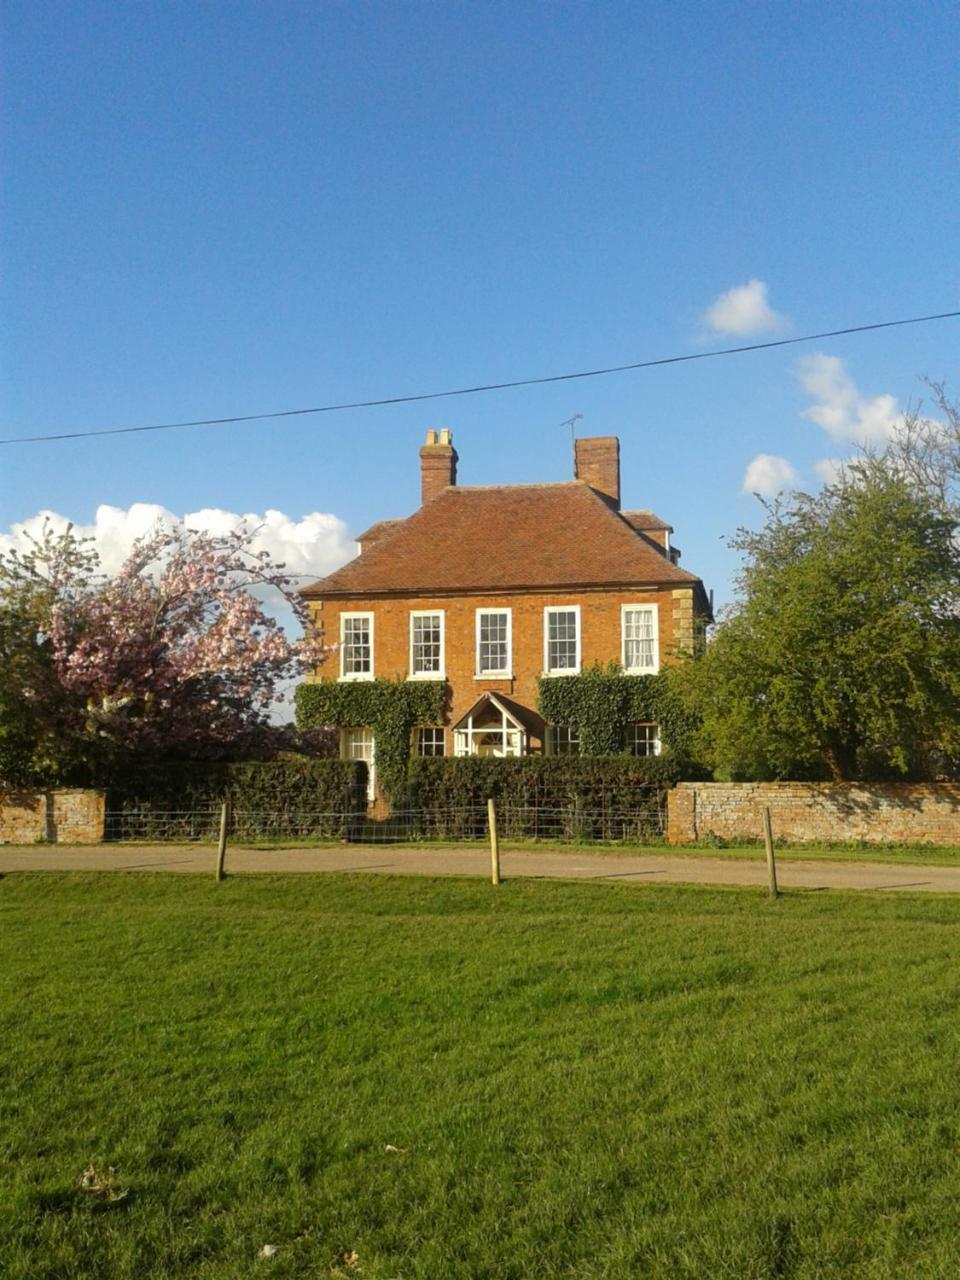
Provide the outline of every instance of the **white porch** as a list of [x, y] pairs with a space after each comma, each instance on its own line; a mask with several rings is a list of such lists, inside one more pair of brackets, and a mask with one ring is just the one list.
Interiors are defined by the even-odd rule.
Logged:
[[489, 692], [483, 695], [453, 727], [454, 756], [516, 757], [543, 753], [547, 725], [541, 716], [502, 694]]

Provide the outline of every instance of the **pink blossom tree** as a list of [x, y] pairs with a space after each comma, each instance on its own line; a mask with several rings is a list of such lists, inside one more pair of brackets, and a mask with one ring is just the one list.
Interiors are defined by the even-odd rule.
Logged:
[[[34, 734], [43, 726], [48, 756], [52, 739], [60, 742], [63, 769], [80, 760], [94, 769], [119, 758], [243, 754], [262, 752], [271, 740], [270, 708], [284, 697], [281, 689], [323, 658], [320, 647], [308, 630], [306, 610], [292, 577], [265, 552], [251, 549], [256, 530], [242, 529], [222, 536], [159, 528], [135, 545], [116, 576], [102, 574], [96, 550], [69, 529], [59, 535], [49, 528], [28, 552], [0, 556], [0, 616], [19, 617], [18, 644], [26, 638], [35, 652], [17, 665], [22, 687], [6, 691], [33, 712]], [[271, 600], [290, 609], [305, 634], [292, 640], [265, 605]]]

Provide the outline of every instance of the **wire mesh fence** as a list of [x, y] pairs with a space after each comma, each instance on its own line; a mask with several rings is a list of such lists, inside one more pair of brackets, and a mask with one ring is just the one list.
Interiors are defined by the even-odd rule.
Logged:
[[[455, 808], [403, 810], [379, 817], [363, 812], [293, 810], [271, 811], [235, 808], [229, 812], [228, 834], [231, 841], [271, 840], [340, 841], [369, 844], [378, 843], [486, 841], [489, 837], [487, 805]], [[500, 841], [637, 844], [664, 835], [666, 817], [664, 807], [655, 804], [635, 809], [573, 807], [545, 808], [497, 803], [496, 812]], [[105, 816], [105, 839], [114, 841], [187, 842], [217, 840], [222, 812], [219, 806], [205, 809], [174, 811], [147, 809], [108, 810]]]
[[[125, 809], [105, 812], [104, 838], [109, 841], [191, 842], [216, 840], [219, 834], [221, 806], [203, 809], [187, 810]], [[230, 809], [227, 832], [232, 840], [290, 839], [348, 840], [357, 815], [341, 811], [271, 811]]]

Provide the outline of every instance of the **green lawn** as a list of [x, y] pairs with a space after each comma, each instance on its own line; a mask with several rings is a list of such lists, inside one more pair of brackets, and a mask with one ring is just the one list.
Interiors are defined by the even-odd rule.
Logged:
[[[960, 847], [956, 846], [874, 844], [848, 842], [832, 844], [775, 844], [776, 860], [790, 861], [794, 860], [959, 866], [960, 862]], [[752, 845], [713, 846], [705, 842], [694, 845], [660, 847], [659, 853], [669, 852], [679, 855], [736, 859], [751, 858], [765, 861], [765, 848], [761, 841]], [[643, 852], [654, 852], [651, 848]]]
[[[513, 881], [498, 889], [473, 881], [335, 877], [242, 877], [217, 886], [207, 878], [47, 873], [0, 878], [0, 1272], [6, 1280], [357, 1276], [364, 1280], [561, 1278], [954, 1277], [960, 1273], [960, 900], [794, 892], [773, 903], [760, 892]], [[88, 1165], [127, 1195], [111, 1203], [78, 1185]], [[256, 1257], [266, 1243], [280, 1246], [271, 1260]]]
[[[960, 866], [960, 847], [924, 845], [885, 845], [847, 842], [832, 844], [775, 844], [776, 860], [789, 861], [822, 861]], [[545, 841], [515, 842], [510, 840], [501, 842], [504, 850], [611, 854], [615, 855], [664, 857], [668, 855], [737, 860], [752, 859], [765, 863], [766, 856], [764, 843], [719, 845], [706, 842], [681, 846], [668, 845], [666, 841], [638, 846], [592, 842], [576, 845]], [[488, 844], [478, 844], [472, 847], [488, 849]]]

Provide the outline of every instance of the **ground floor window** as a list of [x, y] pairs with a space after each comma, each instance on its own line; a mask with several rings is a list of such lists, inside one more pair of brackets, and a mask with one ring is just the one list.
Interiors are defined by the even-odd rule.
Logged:
[[522, 730], [511, 725], [505, 719], [501, 726], [484, 726], [459, 729], [454, 731], [455, 753], [458, 757], [470, 755], [504, 757], [525, 755], [526, 751], [526, 736]]
[[445, 732], [443, 728], [429, 727], [421, 727], [416, 730], [416, 755], [423, 757], [430, 757], [445, 756]]
[[577, 726], [569, 725], [553, 725], [548, 727], [547, 734], [547, 754], [552, 755], [580, 755], [580, 738]]
[[371, 727], [361, 727], [357, 728], [346, 728], [341, 731], [341, 758], [347, 760], [362, 760], [366, 762], [368, 771], [367, 796], [368, 802], [372, 803], [375, 797], [375, 740]]
[[636, 756], [652, 756], [659, 755], [661, 747], [658, 724], [654, 723], [635, 722], [627, 725], [626, 743], [627, 751]]

